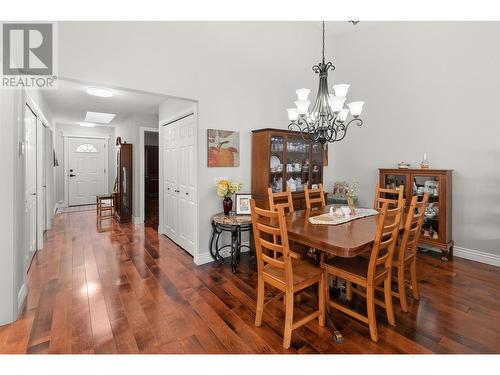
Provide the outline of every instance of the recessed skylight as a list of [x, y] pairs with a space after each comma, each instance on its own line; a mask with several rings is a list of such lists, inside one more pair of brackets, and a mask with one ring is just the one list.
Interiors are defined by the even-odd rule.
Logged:
[[80, 122], [79, 125], [83, 127], [93, 127], [97, 125], [94, 123], [84, 122]]
[[116, 115], [117, 114], [104, 113], [96, 112], [92, 112], [88, 111], [86, 115], [85, 120], [87, 122], [103, 124], [109, 124], [113, 119]]
[[90, 87], [86, 89], [87, 94], [100, 97], [109, 97], [113, 96], [113, 92], [110, 90], [105, 88], [97, 87]]

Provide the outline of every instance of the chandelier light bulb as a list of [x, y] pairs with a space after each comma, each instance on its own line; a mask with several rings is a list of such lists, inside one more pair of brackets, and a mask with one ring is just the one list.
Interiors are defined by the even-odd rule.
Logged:
[[304, 115], [307, 114], [310, 103], [310, 101], [308, 100], [299, 100], [294, 102], [300, 115]]
[[349, 110], [345, 108], [342, 108], [338, 114], [338, 117], [341, 122], [344, 122], [346, 120], [349, 113]]
[[330, 97], [329, 102], [331, 108], [334, 113], [339, 112], [344, 106], [344, 105], [346, 98], [344, 97], [336, 96], [332, 96], [334, 97]]
[[299, 101], [306, 101], [308, 100], [308, 96], [311, 90], [306, 88], [304, 88], [296, 90], [297, 97]]
[[289, 108], [287, 109], [288, 115], [288, 117], [290, 121], [297, 121], [298, 117], [298, 112], [297, 108]]
[[347, 95], [348, 90], [350, 86], [350, 84], [338, 84], [333, 86], [333, 90], [335, 94], [335, 96], [342, 97], [346, 97]]
[[356, 118], [361, 114], [364, 103], [363, 101], [358, 101], [356, 102], [352, 102], [347, 104], [352, 115], [352, 116]]

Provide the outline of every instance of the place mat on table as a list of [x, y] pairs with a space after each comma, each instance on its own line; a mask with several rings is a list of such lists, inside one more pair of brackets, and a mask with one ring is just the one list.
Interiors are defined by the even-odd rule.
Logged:
[[333, 216], [328, 213], [312, 217], [309, 218], [310, 223], [314, 224], [337, 225], [342, 224], [347, 222], [365, 217], [376, 215], [378, 214], [378, 211], [368, 208], [356, 208], [356, 214], [352, 215], [348, 217], [339, 217]]

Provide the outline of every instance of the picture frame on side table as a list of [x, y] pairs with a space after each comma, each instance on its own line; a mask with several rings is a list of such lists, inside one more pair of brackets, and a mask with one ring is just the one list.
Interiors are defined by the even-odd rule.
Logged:
[[239, 215], [249, 215], [251, 214], [250, 201], [251, 197], [252, 199], [252, 194], [235, 194], [236, 204], [236, 214]]

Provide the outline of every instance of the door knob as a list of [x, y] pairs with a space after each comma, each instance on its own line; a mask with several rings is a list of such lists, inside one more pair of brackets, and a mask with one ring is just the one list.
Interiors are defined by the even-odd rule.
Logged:
[[180, 191], [176, 189], [175, 192], [179, 193]]
[[73, 174], [70, 174], [69, 177], [75, 177], [77, 175]]
[[29, 195], [36, 196], [36, 193], [32, 193]]
[[184, 194], [189, 195], [189, 193], [187, 192]]

